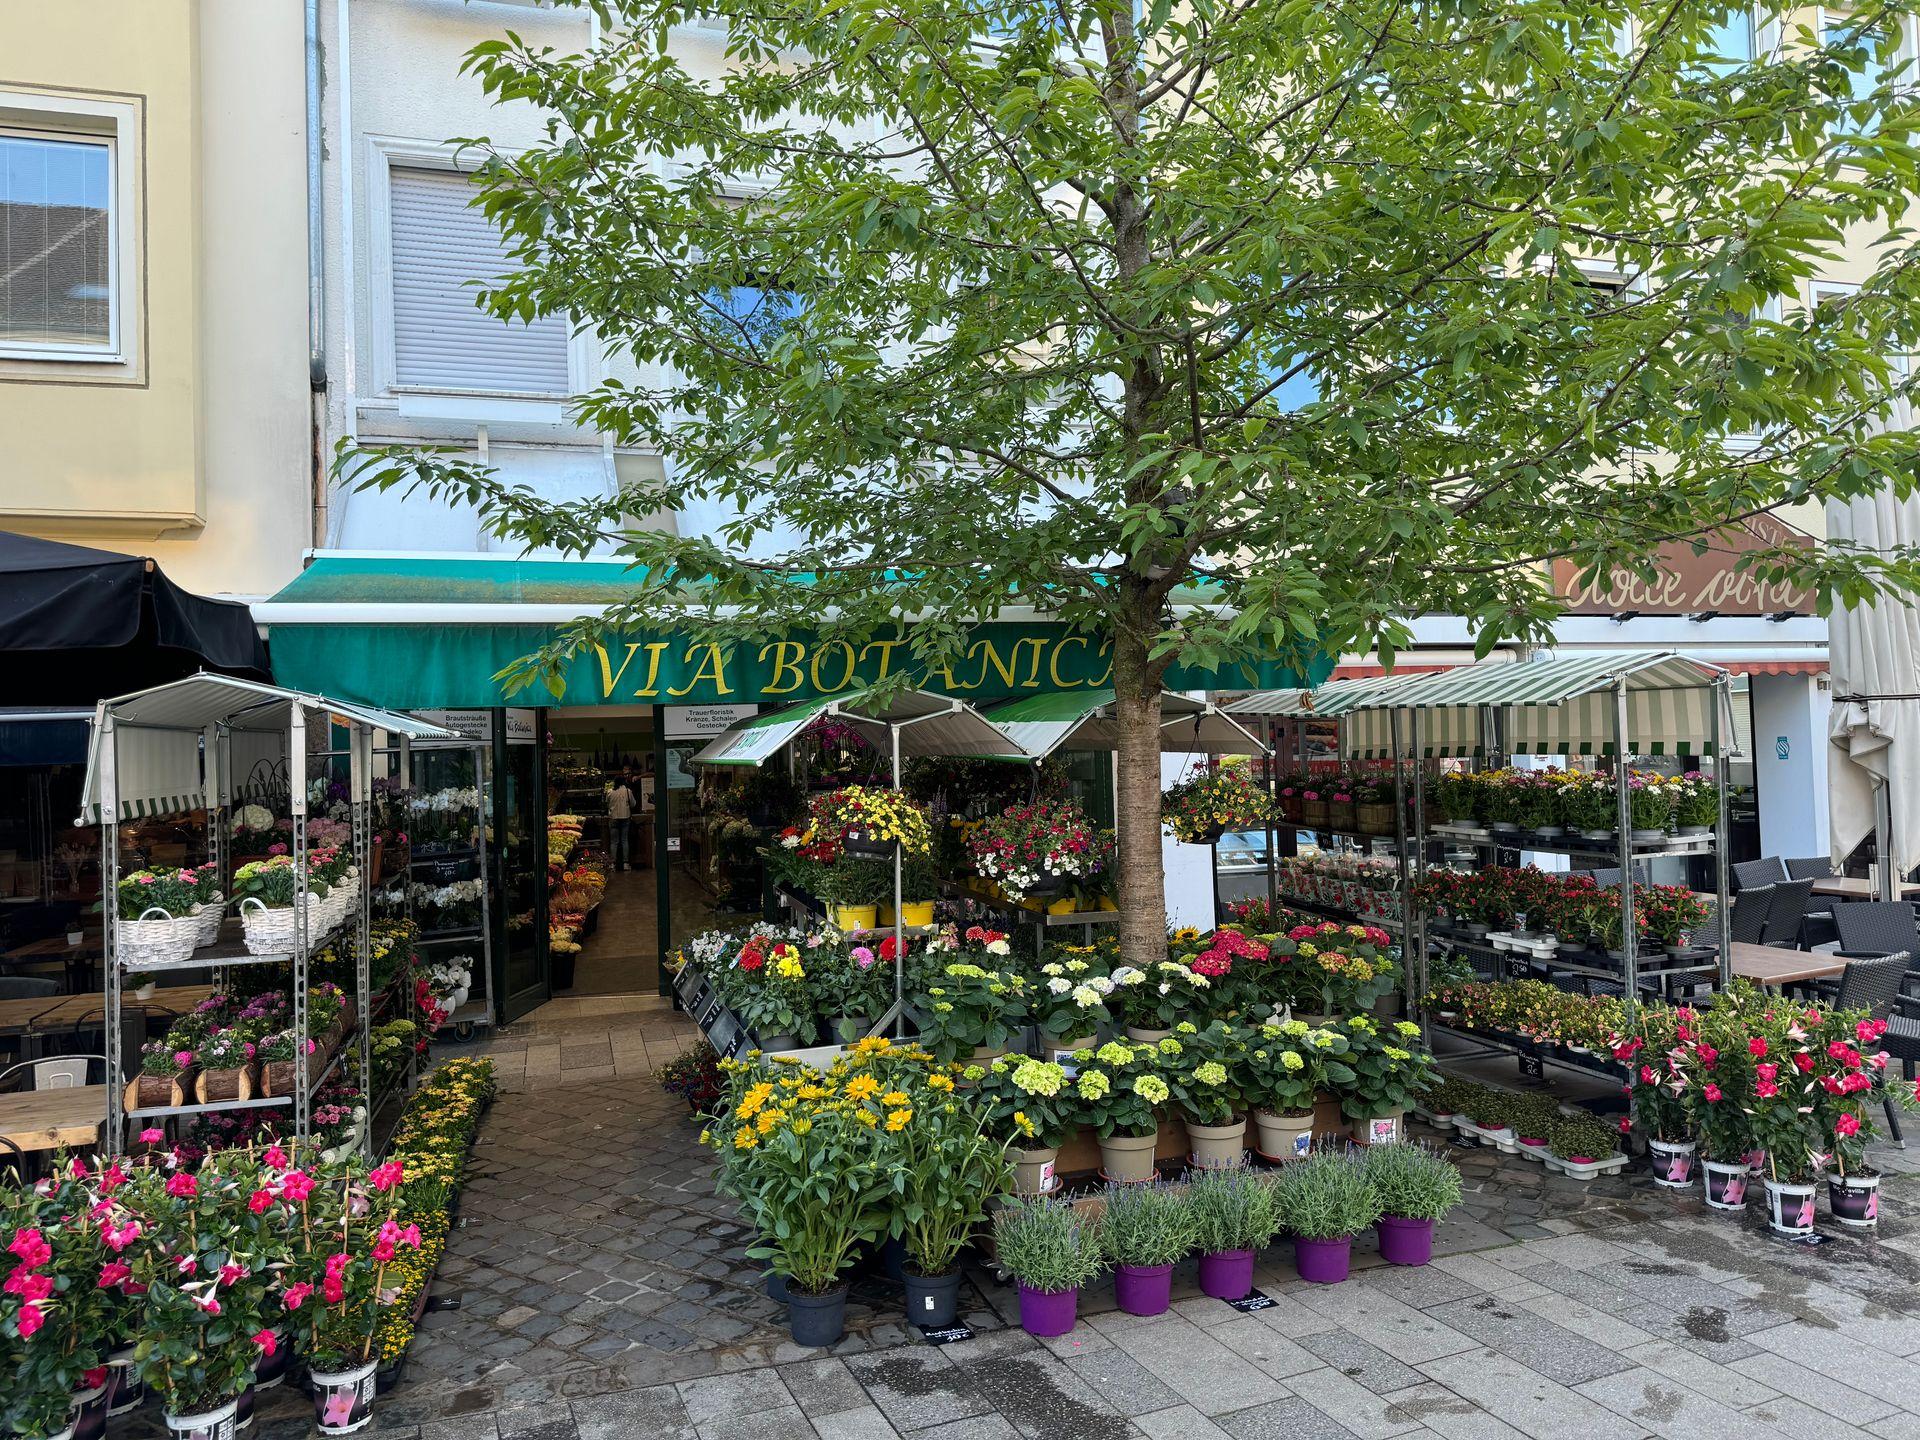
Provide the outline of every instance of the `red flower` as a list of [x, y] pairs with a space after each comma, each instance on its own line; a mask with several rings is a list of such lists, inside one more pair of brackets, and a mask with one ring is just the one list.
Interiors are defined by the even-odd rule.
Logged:
[[191, 1198], [197, 1196], [197, 1181], [193, 1175], [177, 1172], [168, 1178], [165, 1184], [165, 1190], [168, 1195], [178, 1198]]
[[1796, 1052], [1792, 1058], [1794, 1066], [1803, 1073], [1810, 1073], [1814, 1068], [1814, 1062], [1809, 1054], [1803, 1052]]
[[1861, 1128], [1861, 1123], [1858, 1117], [1850, 1112], [1843, 1112], [1835, 1120], [1835, 1133], [1842, 1138], [1851, 1138], [1858, 1134]]
[[1768, 1052], [1768, 1042], [1762, 1037], [1757, 1036], [1750, 1039], [1747, 1047], [1751, 1056], [1757, 1058], [1764, 1057]]

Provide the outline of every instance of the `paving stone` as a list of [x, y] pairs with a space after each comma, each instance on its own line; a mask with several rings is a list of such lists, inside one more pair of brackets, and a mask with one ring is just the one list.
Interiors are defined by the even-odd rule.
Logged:
[[1182, 1406], [1134, 1417], [1134, 1425], [1152, 1440], [1220, 1440], [1228, 1434], [1211, 1420], [1190, 1406]]
[[1570, 1386], [1633, 1367], [1621, 1355], [1584, 1337], [1489, 1296], [1478, 1301], [1461, 1301], [1435, 1309], [1432, 1314], [1457, 1331], [1516, 1359], [1548, 1380]]
[[1023, 1436], [1033, 1440], [1043, 1436], [1069, 1435], [1078, 1440], [1130, 1440], [1132, 1429], [1108, 1399], [1075, 1372], [1048, 1354], [991, 1358], [968, 1367], [973, 1383], [991, 1400], [993, 1408]]
[[1430, 1380], [1387, 1397], [1386, 1415], [1396, 1422], [1419, 1423], [1423, 1428], [1408, 1435], [1438, 1435], [1447, 1440], [1526, 1440], [1520, 1432], [1474, 1403]]
[[817, 1432], [796, 1406], [788, 1405], [742, 1417], [734, 1417], [697, 1427], [700, 1440], [814, 1440]]
[[503, 1440], [529, 1433], [557, 1423], [572, 1425], [572, 1412], [566, 1403], [553, 1402], [539, 1405], [503, 1407], [495, 1412], [496, 1425]]
[[867, 1391], [874, 1404], [898, 1429], [918, 1429], [991, 1412], [994, 1407], [980, 1392], [967, 1372], [933, 1346], [854, 1356], [845, 1361], [849, 1370]]
[[1419, 1384], [1422, 1377], [1400, 1361], [1354, 1334], [1345, 1330], [1302, 1337], [1301, 1345], [1321, 1361], [1378, 1394], [1385, 1394]]
[[1778, 1393], [1773, 1387], [1742, 1374], [1728, 1366], [1694, 1353], [1671, 1341], [1654, 1340], [1622, 1352], [1639, 1366], [1652, 1370], [1733, 1408], [1744, 1409], [1769, 1399]]
[[[1307, 1287], [1294, 1296], [1303, 1305], [1357, 1333], [1363, 1334], [1376, 1346], [1405, 1363], [1412, 1364], [1447, 1354], [1459, 1353], [1474, 1347], [1474, 1339], [1444, 1321], [1451, 1306], [1438, 1306], [1427, 1312], [1405, 1304], [1380, 1290], [1349, 1282], [1341, 1285]], [[1476, 1303], [1461, 1300], [1453, 1305]]]
[[1289, 1392], [1276, 1380], [1200, 1328], [1177, 1317], [1163, 1317], [1136, 1328], [1128, 1327], [1109, 1337], [1150, 1372], [1204, 1414], [1217, 1415], [1282, 1398]]
[[1636, 1368], [1579, 1385], [1578, 1392], [1668, 1440], [1722, 1440], [1737, 1433], [1745, 1440], [1788, 1440], [1784, 1432], [1676, 1382], [1669, 1377], [1643, 1368]]
[[1287, 1398], [1217, 1417], [1217, 1423], [1221, 1429], [1238, 1440], [1352, 1440], [1353, 1432], [1323, 1413], [1307, 1401], [1296, 1397]]
[[869, 1404], [866, 1392], [840, 1359], [822, 1358], [779, 1367], [778, 1374], [792, 1398], [810, 1419], [858, 1409]]
[[1439, 1358], [1416, 1367], [1443, 1386], [1535, 1440], [1641, 1440], [1647, 1431], [1578, 1393], [1531, 1370], [1516, 1359], [1495, 1351], [1483, 1349]]
[[1825, 1414], [1852, 1425], [1863, 1425], [1892, 1413], [1898, 1407], [1871, 1396], [1851, 1383], [1865, 1366], [1858, 1363], [1846, 1371], [1847, 1382], [1800, 1364], [1772, 1352], [1764, 1352], [1731, 1362], [1731, 1368], [1748, 1377], [1763, 1382]]
[[759, 1370], [716, 1375], [684, 1382], [677, 1387], [688, 1417], [696, 1427], [794, 1405], [793, 1400], [775, 1370]]
[[[1290, 1377], [1286, 1383], [1292, 1391], [1366, 1440], [1389, 1440], [1420, 1428], [1420, 1422], [1401, 1412], [1390, 1398], [1378, 1395], [1331, 1365], [1322, 1367]], [[1423, 1382], [1425, 1377], [1415, 1373], [1414, 1380]]]
[[491, 1413], [484, 1415], [465, 1416], [424, 1422], [419, 1428], [420, 1440], [497, 1440], [498, 1429]]
[[[1881, 1421], [1870, 1422], [1865, 1427], [1844, 1421], [1833, 1415], [1788, 1396], [1781, 1395], [1745, 1409], [1743, 1413], [1747, 1420], [1767, 1425], [1802, 1440], [1857, 1440]], [[1894, 1412], [1894, 1416], [1882, 1418], [1896, 1418], [1905, 1412]]]
[[820, 1440], [893, 1440], [900, 1434], [885, 1419], [877, 1408], [868, 1406], [828, 1415], [810, 1417]]
[[1081, 1378], [1115, 1410], [1122, 1415], [1137, 1416], [1181, 1405], [1180, 1396], [1117, 1346], [1109, 1347], [1064, 1359], [1065, 1366]]
[[[1287, 1337], [1279, 1326], [1263, 1323], [1267, 1312], [1261, 1311], [1216, 1328], [1208, 1333], [1267, 1374], [1277, 1379], [1320, 1367], [1325, 1362], [1308, 1348], [1303, 1348], [1309, 1336], [1303, 1335], [1298, 1343]], [[1317, 1336], [1339, 1336], [1347, 1332], [1335, 1330], [1312, 1332]]]
[[1359, 1283], [1415, 1308], [1425, 1308], [1479, 1295], [1479, 1288], [1458, 1276], [1431, 1264], [1414, 1266], [1388, 1266], [1366, 1272]]

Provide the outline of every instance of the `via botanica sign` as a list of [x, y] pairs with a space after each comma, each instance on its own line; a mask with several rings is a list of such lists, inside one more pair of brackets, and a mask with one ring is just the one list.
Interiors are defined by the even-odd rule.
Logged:
[[1758, 515], [1715, 537], [1701, 554], [1689, 542], [1666, 543], [1658, 552], [1655, 574], [1645, 577], [1617, 568], [1610, 575], [1596, 574], [1583, 578], [1579, 564], [1569, 559], [1553, 561], [1553, 586], [1570, 614], [1725, 615], [1814, 614], [1813, 592], [1795, 583], [1768, 579], [1763, 570], [1742, 569], [1742, 556], [1809, 547], [1810, 538], [1773, 517]]

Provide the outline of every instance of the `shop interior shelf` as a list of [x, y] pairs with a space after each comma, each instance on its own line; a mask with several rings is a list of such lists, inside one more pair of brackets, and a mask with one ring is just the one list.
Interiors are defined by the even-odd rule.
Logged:
[[416, 943], [442, 943], [465, 939], [480, 939], [484, 933], [481, 927], [473, 926], [426, 931], [420, 932], [416, 937]]
[[412, 855], [410, 863], [413, 869], [443, 861], [458, 860], [476, 857], [479, 853], [476, 847], [463, 847], [446, 850], [422, 851], [416, 849]]

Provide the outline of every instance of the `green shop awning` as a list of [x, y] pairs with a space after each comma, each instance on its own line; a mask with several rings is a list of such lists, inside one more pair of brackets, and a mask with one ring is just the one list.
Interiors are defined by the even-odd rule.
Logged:
[[[1391, 711], [1405, 708], [1398, 699], [1414, 681], [1428, 677], [1420, 672], [1394, 676], [1365, 676], [1333, 681], [1316, 688], [1269, 691], [1250, 695], [1228, 703], [1225, 708], [1233, 715], [1249, 718], [1325, 718], [1339, 720], [1341, 753], [1354, 758], [1374, 759], [1389, 758], [1393, 752]], [[1421, 715], [1420, 752], [1429, 757], [1471, 755], [1479, 746], [1479, 716], [1475, 710], [1454, 707]], [[1411, 746], [1413, 729], [1410, 716], [1402, 713], [1401, 746], [1403, 752]]]
[[[539, 688], [512, 696], [495, 676], [551, 640], [568, 621], [596, 614], [633, 594], [639, 572], [622, 559], [578, 560], [462, 555], [377, 555], [321, 552], [298, 578], [253, 612], [269, 628], [275, 678], [296, 687], [398, 709], [464, 709], [511, 704], [586, 705], [755, 703], [781, 705], [862, 689], [899, 673], [910, 657], [905, 639], [875, 640], [858, 646], [800, 629], [761, 644], [721, 647], [670, 628], [628, 630], [570, 659], [558, 698]], [[1102, 638], [1011, 606], [995, 621], [976, 625], [957, 659], [913, 675], [917, 687], [977, 703], [1064, 692], [1086, 693], [1111, 687], [1111, 656]], [[1210, 669], [1176, 666], [1165, 679], [1171, 690], [1299, 687], [1331, 671], [1331, 656], [1315, 660], [1308, 675], [1277, 659]], [[1204, 603], [1204, 591], [1180, 591], [1175, 605]]]
[[[1034, 758], [1045, 758], [1059, 750], [1112, 751], [1119, 747], [1112, 689], [1038, 695], [992, 707], [985, 717]], [[1257, 755], [1266, 753], [1266, 745], [1223, 711], [1221, 706], [1168, 691], [1162, 694], [1162, 751]]]
[[1031, 756], [965, 702], [923, 691], [909, 691], [876, 698], [868, 690], [810, 701], [775, 712], [759, 715], [715, 738], [691, 759], [694, 764], [758, 766], [775, 757], [817, 719], [834, 718], [860, 731], [883, 753], [889, 752], [893, 730], [898, 730], [902, 757], [946, 755], [989, 756], [1027, 761]]

